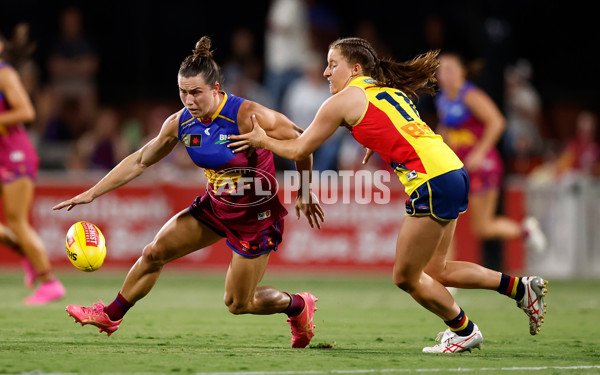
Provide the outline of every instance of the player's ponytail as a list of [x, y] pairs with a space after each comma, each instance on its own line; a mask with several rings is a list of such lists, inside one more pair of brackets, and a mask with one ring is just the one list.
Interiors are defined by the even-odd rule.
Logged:
[[201, 74], [207, 84], [211, 86], [218, 82], [222, 82], [221, 71], [220, 66], [213, 60], [213, 51], [211, 51], [211, 41], [209, 37], [203, 35], [197, 42], [192, 52], [192, 55], [187, 56], [181, 64], [178, 74], [183, 77], [194, 77]]
[[437, 57], [440, 51], [430, 51], [420, 55], [409, 61], [403, 62], [397, 62], [389, 59], [381, 60], [379, 67], [373, 74], [373, 78], [382, 86], [394, 87], [399, 89], [412, 99], [416, 99], [418, 91], [430, 94], [435, 94], [437, 81], [435, 74], [439, 66], [439, 61]]
[[351, 64], [357, 63], [361, 65], [364, 75], [372, 77], [377, 81], [377, 85], [397, 88], [413, 99], [417, 96], [417, 91], [433, 94], [436, 92], [435, 85], [437, 81], [435, 76], [439, 63], [437, 58], [439, 51], [431, 51], [416, 57], [412, 60], [407, 62], [397, 62], [388, 58], [380, 59], [374, 49], [369, 42], [361, 38], [345, 38], [337, 40], [330, 44], [329, 49], [338, 48], [346, 60]]

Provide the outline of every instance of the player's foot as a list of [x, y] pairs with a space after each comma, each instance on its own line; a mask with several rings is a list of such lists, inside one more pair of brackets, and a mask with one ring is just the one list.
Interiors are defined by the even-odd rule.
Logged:
[[299, 315], [291, 317], [287, 320], [291, 327], [292, 335], [291, 348], [304, 348], [309, 344], [314, 334], [313, 314], [317, 309], [314, 304], [319, 300], [313, 294], [306, 292], [297, 294], [305, 301], [305, 307]]
[[76, 305], [69, 305], [65, 308], [68, 314], [75, 319], [75, 322], [81, 323], [82, 326], [88, 324], [98, 327], [100, 333], [105, 332], [109, 336], [119, 328], [119, 326], [123, 319], [116, 321], [112, 321], [104, 311], [104, 303], [99, 299], [92, 307], [87, 307]]
[[548, 282], [540, 277], [534, 276], [520, 278], [525, 287], [525, 292], [523, 298], [517, 302], [517, 306], [525, 312], [529, 319], [530, 335], [536, 335], [541, 330], [541, 325], [544, 321], [544, 316], [547, 304], [544, 301], [544, 297], [548, 291], [547, 286]]
[[531, 216], [524, 219], [523, 223], [523, 227], [527, 235], [526, 240], [526, 246], [530, 249], [537, 253], [541, 253], [545, 251], [547, 246], [547, 240], [545, 235], [542, 231], [539, 223], [537, 219]]
[[457, 353], [467, 351], [471, 352], [475, 348], [481, 349], [482, 347], [483, 337], [476, 324], [474, 327], [473, 332], [467, 336], [460, 336], [449, 329], [443, 332], [440, 332], [435, 340], [441, 343], [431, 347], [424, 347], [422, 351], [425, 353]]
[[55, 279], [43, 283], [38, 287], [32, 295], [24, 299], [24, 303], [28, 305], [40, 305], [47, 304], [54, 301], [61, 299], [66, 293], [65, 289], [59, 280]]
[[37, 273], [35, 269], [27, 257], [22, 257], [21, 260], [22, 267], [24, 272], [24, 283], [27, 288], [33, 288], [36, 280], [37, 274]]

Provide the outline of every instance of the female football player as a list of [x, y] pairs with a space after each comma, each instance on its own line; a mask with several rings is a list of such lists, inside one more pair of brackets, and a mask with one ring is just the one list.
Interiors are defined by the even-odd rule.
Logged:
[[2, 59], [6, 44], [5, 40], [0, 34], [0, 193], [7, 225], [0, 224], [0, 242], [20, 254], [25, 274], [25, 285], [32, 288], [38, 280], [40, 284], [31, 296], [25, 298], [24, 303], [31, 305], [46, 304], [59, 299], [65, 295], [65, 289], [59, 280], [55, 277], [43, 243], [29, 221], [29, 214], [34, 195], [34, 182], [36, 178], [39, 162], [37, 153], [28, 136], [24, 123], [32, 121], [35, 117], [35, 110], [16, 70], [6, 61]]
[[440, 344], [422, 349], [428, 353], [454, 353], [481, 347], [483, 337], [479, 329], [456, 303], [446, 287], [491, 289], [513, 297], [529, 317], [531, 335], [538, 332], [543, 319], [546, 281], [539, 277], [512, 277], [469, 262], [447, 261], [445, 257], [455, 230], [457, 217], [467, 209], [469, 184], [469, 177], [460, 159], [420, 118], [411, 100], [418, 90], [434, 93], [435, 73], [439, 64], [436, 51], [429, 52], [408, 62], [400, 63], [378, 57], [376, 52], [366, 40], [359, 38], [338, 39], [330, 45], [324, 75], [329, 82], [332, 97], [324, 102], [311, 124], [298, 138], [286, 140], [271, 138], [262, 127], [260, 117], [253, 117], [254, 128], [251, 132], [229, 137], [237, 142], [227, 145], [239, 153], [249, 148], [265, 148], [291, 160], [301, 160], [307, 157], [341, 126], [347, 127], [358, 142], [368, 149], [365, 161], [376, 151], [397, 173], [409, 197], [406, 204], [406, 215], [399, 230], [393, 274], [395, 284], [408, 293], [421, 305], [441, 318], [448, 327], [442, 336]]
[[[275, 185], [264, 179], [275, 174], [272, 152], [260, 149], [246, 154], [234, 154], [226, 147], [228, 134], [244, 134], [252, 129], [251, 114], [255, 114], [265, 125], [271, 137], [283, 139], [297, 138], [297, 127], [283, 115], [261, 105], [220, 90], [221, 69], [213, 59], [210, 39], [205, 36], [198, 41], [192, 55], [184, 59], [178, 73], [179, 94], [184, 107], [167, 118], [155, 138], [126, 158], [93, 187], [73, 198], [56, 205], [54, 210], [91, 202], [100, 196], [129, 182], [170, 153], [179, 142], [183, 143], [195, 164], [205, 169], [209, 184], [206, 192], [194, 200], [191, 205], [170, 219], [158, 233], [153, 241], [144, 248], [141, 256], [128, 273], [121, 289], [113, 302], [106, 306], [100, 301], [91, 307], [69, 305], [66, 310], [77, 322], [94, 325], [109, 335], [118, 329], [127, 310], [150, 291], [156, 282], [165, 264], [224, 239], [233, 252], [226, 278], [224, 302], [232, 314], [263, 314], [286, 313], [292, 329], [292, 348], [306, 347], [313, 336], [313, 315], [316, 299], [311, 293], [290, 294], [268, 286], [258, 286], [266, 269], [271, 251], [275, 251], [282, 240], [286, 211], [276, 196], [272, 199], [264, 201], [251, 189], [246, 189], [247, 181], [254, 181], [261, 193], [268, 192], [275, 195]], [[324, 213], [311, 192], [305, 200], [303, 194], [307, 186], [302, 186], [295, 204], [296, 214], [304, 213], [310, 225], [320, 227]], [[312, 157], [307, 155], [296, 163], [298, 171], [311, 171]]]
[[546, 239], [534, 217], [528, 217], [521, 223], [504, 216], [496, 216], [496, 212], [502, 180], [503, 163], [496, 146], [504, 130], [505, 120], [499, 109], [485, 92], [466, 79], [467, 73], [466, 66], [459, 55], [452, 53], [445, 53], [440, 56], [440, 67], [437, 73], [437, 78], [440, 90], [435, 100], [440, 123], [437, 129], [449, 145], [464, 163], [470, 178], [469, 200], [470, 212], [469, 217], [472, 230], [478, 239], [483, 240], [497, 239], [502, 240], [524, 238], [528, 248], [541, 253], [546, 248]]

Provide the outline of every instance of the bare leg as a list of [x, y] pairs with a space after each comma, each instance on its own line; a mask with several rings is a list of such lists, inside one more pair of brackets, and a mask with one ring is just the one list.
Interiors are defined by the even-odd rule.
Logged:
[[255, 258], [247, 258], [233, 252], [231, 262], [227, 273], [225, 287], [225, 295], [224, 300], [231, 313], [236, 314], [246, 314], [244, 313], [267, 315], [281, 312], [289, 306], [290, 302], [290, 296], [271, 286], [265, 286], [257, 287], [258, 283], [261, 281], [267, 266], [269, 258], [269, 253], [260, 256]]
[[[425, 272], [445, 286], [460, 288], [485, 289], [496, 290], [500, 284], [501, 273], [486, 268], [475, 263], [460, 261], [451, 261], [447, 260], [448, 244], [453, 242], [453, 238], [454, 228], [446, 232], [434, 254], [425, 268]], [[447, 224], [450, 226], [455, 227], [456, 221]]]
[[18, 240], [16, 236], [11, 229], [4, 225], [0, 224], [0, 243], [7, 246], [12, 250], [21, 255], [24, 256], [24, 255], [20, 249], [18, 244]]
[[[440, 222], [429, 216], [422, 217], [405, 217], [398, 236], [393, 276], [396, 285], [407, 292], [421, 305], [446, 321], [453, 319], [460, 313], [460, 309], [447, 289], [439, 282], [424, 272], [426, 266], [438, 248], [442, 245], [443, 239], [451, 239], [455, 226], [455, 222]], [[448, 249], [449, 241], [444, 246]]]
[[474, 233], [478, 238], [483, 240], [492, 239], [513, 239], [523, 236], [523, 229], [520, 223], [505, 216], [496, 216], [496, 210], [498, 202], [499, 193], [496, 189], [491, 191], [475, 194], [469, 197], [469, 211], [471, 227]]
[[28, 178], [20, 178], [12, 182], [2, 185], [2, 190], [3, 202], [8, 229], [13, 233], [16, 239], [16, 244], [21, 251], [29, 260], [37, 272], [42, 282], [46, 282], [54, 278], [51, 270], [51, 266], [43, 243], [29, 222], [29, 212], [31, 204], [33, 200], [34, 186], [33, 182]]
[[197, 250], [213, 244], [223, 238], [193, 217], [188, 210], [184, 210], [170, 219], [160, 230], [153, 241], [144, 248], [142, 256], [136, 262], [128, 273], [121, 290], [121, 294], [131, 305], [148, 294], [158, 279], [165, 264]]

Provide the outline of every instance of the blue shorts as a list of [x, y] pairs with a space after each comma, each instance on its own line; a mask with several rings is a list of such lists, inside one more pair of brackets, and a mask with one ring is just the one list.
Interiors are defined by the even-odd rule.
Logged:
[[467, 210], [468, 202], [469, 185], [470, 185], [468, 174], [464, 167], [460, 169], [451, 171], [431, 179], [417, 188], [406, 201], [406, 214], [409, 216], [421, 216], [430, 215], [437, 219], [448, 221], [458, 218], [459, 214], [463, 213]]

